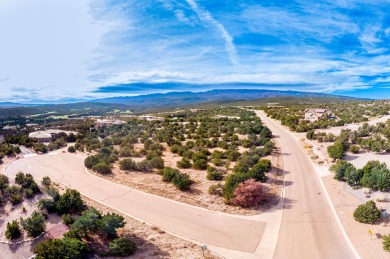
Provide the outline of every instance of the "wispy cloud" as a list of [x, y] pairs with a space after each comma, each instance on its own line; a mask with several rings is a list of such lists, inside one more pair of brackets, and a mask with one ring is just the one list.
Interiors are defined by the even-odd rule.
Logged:
[[[353, 93], [361, 91], [368, 94], [368, 89], [387, 89], [390, 75], [390, 21], [387, 17], [390, 10], [390, 2], [386, 0], [321, 0], [313, 2], [308, 0], [268, 1], [237, 0], [233, 1], [165, 0], [145, 0], [139, 1], [117, 0], [56, 1], [36, 0], [34, 4], [21, 0], [0, 2], [0, 30], [3, 34], [0, 52], [0, 99], [20, 98], [35, 100], [39, 99], [90, 98], [106, 96], [119, 89], [132, 89], [139, 93], [169, 90], [169, 85], [175, 89], [220, 88], [232, 83], [238, 87], [249, 83], [252, 87], [283, 88], [295, 90]], [[53, 19], [48, 20], [48, 13], [53, 14]], [[105, 91], [96, 91], [103, 87]], [[41, 91], [42, 86], [48, 87]]]
[[218, 22], [211, 14], [211, 13], [206, 10], [202, 8], [197, 4], [195, 0], [186, 0], [187, 2], [202, 21], [209, 23], [215, 26], [216, 28], [221, 34], [225, 42], [225, 47], [228, 54], [233, 65], [239, 65], [239, 59], [238, 57], [236, 48], [233, 42], [233, 39], [222, 23]]

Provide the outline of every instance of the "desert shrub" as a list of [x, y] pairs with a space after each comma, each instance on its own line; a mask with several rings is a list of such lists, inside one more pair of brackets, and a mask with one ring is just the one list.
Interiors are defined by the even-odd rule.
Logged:
[[363, 187], [371, 188], [371, 189], [383, 191], [387, 190], [390, 186], [390, 171], [385, 163], [381, 163], [378, 161], [370, 161], [363, 167], [362, 171], [363, 169], [364, 174], [361, 180], [361, 183]]
[[41, 210], [45, 210], [49, 213], [52, 213], [56, 211], [56, 207], [55, 202], [53, 199], [42, 199], [38, 201], [38, 206]]
[[86, 259], [89, 251], [87, 245], [81, 241], [77, 239], [73, 238], [64, 238], [62, 239], [49, 239], [40, 243], [34, 248], [34, 252], [36, 255], [35, 259], [59, 258]]
[[21, 223], [23, 228], [28, 234], [28, 235], [32, 237], [36, 237], [42, 233], [44, 231], [45, 227], [45, 218], [42, 213], [35, 211], [34, 211], [30, 217], [26, 219]]
[[205, 159], [197, 159], [199, 160], [195, 160], [193, 164], [193, 168], [197, 170], [206, 170], [208, 165], [207, 164], [207, 160]]
[[18, 224], [17, 220], [13, 220], [10, 224], [10, 222], [7, 223], [7, 227], [6, 230], [5, 235], [7, 239], [13, 239], [17, 238], [21, 236], [21, 232], [19, 222]]
[[134, 160], [130, 159], [124, 159], [119, 162], [120, 168], [122, 170], [128, 171], [132, 171], [137, 170], [137, 164]]
[[0, 190], [4, 195], [4, 192], [9, 185], [9, 180], [7, 176], [2, 174], [0, 174]]
[[331, 171], [335, 173], [334, 178], [335, 179], [344, 181], [349, 177], [347, 176], [353, 174], [356, 170], [356, 168], [349, 162], [342, 160], [338, 160], [336, 164], [335, 164], [330, 167], [330, 171]]
[[68, 152], [73, 153], [77, 152], [76, 151], [76, 148], [73, 146], [69, 146], [68, 148]]
[[51, 180], [48, 176], [44, 176], [46, 177], [43, 177], [41, 183], [44, 187], [48, 188], [51, 184]]
[[207, 169], [207, 173], [206, 177], [208, 180], [219, 181], [223, 179], [223, 173], [217, 170], [216, 168], [212, 167], [208, 167]]
[[109, 249], [110, 255], [115, 256], [124, 257], [129, 256], [134, 254], [137, 249], [137, 246], [132, 240], [124, 238], [118, 238], [109, 243]]
[[360, 151], [360, 147], [355, 145], [353, 145], [349, 147], [349, 150], [350, 152], [355, 154], [359, 152]]
[[332, 145], [327, 148], [328, 153], [331, 158], [335, 160], [337, 159], [341, 159], [345, 156], [345, 152], [347, 147], [346, 144], [343, 143], [339, 141], [337, 141]]
[[189, 189], [192, 183], [192, 181], [189, 176], [188, 174], [180, 173], [178, 173], [173, 177], [172, 182], [176, 188], [183, 191]]
[[186, 158], [183, 157], [182, 159], [177, 162], [177, 167], [180, 168], [187, 169], [185, 168], [190, 168], [192, 165], [190, 160]]
[[363, 223], [369, 223], [371, 224], [377, 222], [380, 216], [380, 211], [376, 206], [376, 205], [374, 201], [369, 201], [364, 204], [358, 206], [355, 210], [353, 214], [354, 217], [356, 221]]
[[260, 159], [257, 164], [254, 165], [248, 172], [248, 173], [251, 177], [252, 178], [256, 180], [256, 181], [265, 182], [266, 180], [265, 172], [268, 172], [271, 168], [271, 161], [267, 159]]
[[24, 193], [26, 198], [32, 198], [34, 196], [34, 192], [30, 189], [24, 189]]
[[8, 193], [9, 199], [13, 206], [14, 205], [19, 204], [22, 200], [21, 192], [21, 188], [17, 186], [9, 186], [8, 188], [7, 186], [6, 192]]
[[160, 169], [164, 168], [164, 160], [159, 156], [155, 156], [151, 158], [150, 161], [151, 166], [156, 169]]
[[67, 213], [76, 213], [82, 211], [85, 205], [83, 201], [79, 192], [73, 189], [67, 189], [66, 192], [59, 197], [58, 201], [55, 202], [55, 207], [57, 212], [61, 215]]
[[234, 205], [244, 207], [251, 207], [256, 206], [262, 203], [267, 197], [268, 196], [264, 186], [261, 183], [257, 182], [253, 179], [249, 179], [244, 182], [239, 184], [235, 190], [234, 192], [234, 196], [231, 201]]
[[126, 223], [123, 216], [113, 213], [107, 213], [102, 217], [101, 222], [99, 227], [100, 231], [110, 238], [114, 238], [118, 236], [117, 235], [116, 230], [125, 226]]
[[92, 170], [102, 174], [110, 174], [112, 173], [112, 169], [111, 169], [110, 165], [109, 165], [105, 162], [102, 161], [96, 164], [92, 167]]
[[390, 234], [386, 234], [388, 235], [383, 235], [382, 239], [383, 241], [382, 240], [383, 248], [384, 250], [390, 252]]
[[65, 215], [64, 213], [61, 217], [62, 220], [64, 224], [69, 225], [73, 224], [74, 222], [74, 220], [71, 214], [67, 213]]
[[90, 208], [87, 210], [83, 211], [81, 216], [78, 217], [72, 225], [72, 229], [76, 231], [81, 235], [87, 238], [89, 233], [96, 233], [96, 232], [99, 228], [101, 221], [102, 216], [100, 212], [94, 208]]
[[180, 171], [176, 169], [168, 167], [167, 167], [163, 169], [162, 178], [164, 182], [171, 182], [175, 175], [180, 173]]

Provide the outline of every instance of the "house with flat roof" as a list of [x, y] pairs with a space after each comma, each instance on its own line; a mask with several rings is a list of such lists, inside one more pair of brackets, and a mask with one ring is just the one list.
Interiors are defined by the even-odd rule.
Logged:
[[114, 126], [117, 125], [122, 125], [127, 124], [127, 122], [119, 120], [105, 119], [97, 119], [94, 124], [95, 128], [108, 127]]

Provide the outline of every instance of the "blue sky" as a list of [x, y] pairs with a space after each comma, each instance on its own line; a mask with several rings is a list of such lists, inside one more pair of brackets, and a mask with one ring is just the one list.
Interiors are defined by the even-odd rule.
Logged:
[[252, 88], [311, 91], [375, 98], [390, 98], [390, 0], [331, 0], [327, 1], [289, 0], [260, 1], [242, 0], [138, 0], [81, 0], [77, 1], [61, 0], [0, 0], [0, 29], [1, 33], [0, 56], [0, 101], [32, 102], [37, 101], [68, 101], [99, 98], [109, 96], [128, 95], [185, 90], [202, 91], [215, 88]]

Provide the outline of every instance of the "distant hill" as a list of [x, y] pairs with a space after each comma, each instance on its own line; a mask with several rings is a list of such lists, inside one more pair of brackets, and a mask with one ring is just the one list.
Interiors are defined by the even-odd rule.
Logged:
[[116, 97], [101, 99], [92, 101], [90, 102], [95, 102], [113, 104], [120, 104], [129, 106], [133, 109], [139, 110], [142, 109], [151, 109], [177, 107], [205, 103], [219, 102], [217, 103], [244, 101], [268, 98], [275, 98], [291, 96], [297, 98], [328, 98], [342, 100], [359, 100], [356, 98], [328, 94], [292, 91], [268, 90], [263, 90], [241, 89], [238, 90], [232, 89], [226, 90], [212, 90], [204, 92], [171, 92], [163, 94], [154, 94], [126, 97]]
[[23, 104], [19, 103], [7, 102], [0, 102], [0, 107], [23, 107], [38, 106], [38, 104]]

